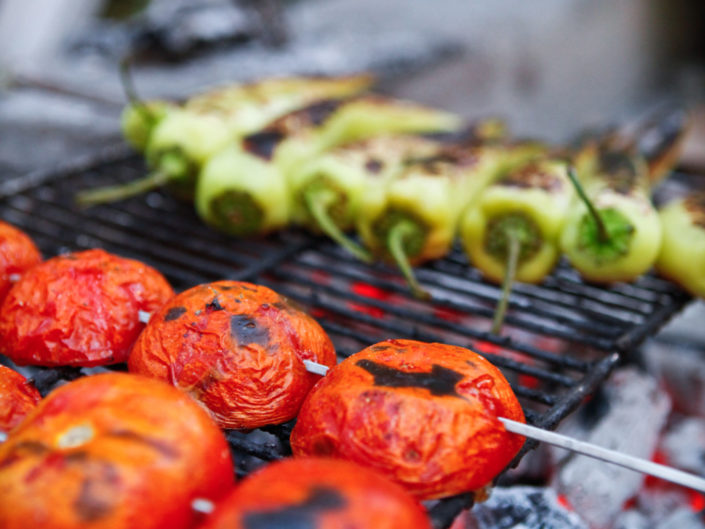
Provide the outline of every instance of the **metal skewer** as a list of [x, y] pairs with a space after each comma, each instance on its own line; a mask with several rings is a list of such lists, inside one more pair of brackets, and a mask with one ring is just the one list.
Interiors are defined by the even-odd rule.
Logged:
[[[590, 443], [577, 440], [567, 436], [509, 419], [498, 417], [508, 431], [584, 455], [617, 465], [687, 487], [697, 491], [705, 493], [705, 479], [701, 477], [660, 464], [609, 449]], [[304, 364], [309, 372], [323, 376], [327, 373], [329, 367], [312, 361], [304, 360]]]

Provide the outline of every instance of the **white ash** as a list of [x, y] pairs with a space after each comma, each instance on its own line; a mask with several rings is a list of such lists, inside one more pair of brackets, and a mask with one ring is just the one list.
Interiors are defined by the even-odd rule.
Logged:
[[655, 529], [705, 529], [705, 524], [702, 519], [702, 517], [687, 508], [682, 508], [670, 514], [665, 520], [655, 526]]
[[611, 529], [652, 529], [653, 525], [648, 517], [644, 514], [635, 509], [631, 509], [622, 512], [617, 516]]
[[[591, 406], [586, 406], [564, 423], [560, 431], [566, 435], [591, 442], [604, 447], [647, 459], [651, 458], [657, 445], [659, 434], [664, 425], [671, 407], [668, 395], [660, 389], [654, 378], [633, 368], [626, 368], [616, 372], [603, 389], [600, 409], [597, 416], [588, 416]], [[645, 476], [637, 472], [554, 448], [552, 452], [560, 467], [553, 482], [559, 494], [563, 494], [579, 514], [595, 529], [608, 528], [623, 508], [625, 502], [636, 495], [642, 485]]]
[[493, 490], [490, 498], [485, 502], [477, 505], [469, 512], [461, 529], [588, 529], [587, 524], [574, 512], [568, 510], [559, 503], [555, 491], [548, 488], [524, 487], [514, 487], [504, 488], [498, 487]]
[[669, 428], [662, 440], [662, 449], [669, 465], [700, 475], [705, 475], [705, 420], [698, 418], [684, 418]]
[[655, 527], [670, 518], [671, 514], [683, 508], [690, 509], [689, 501], [690, 501], [689, 491], [682, 487], [667, 485], [664, 486], [645, 487], [639, 492], [636, 498], [635, 506], [649, 521], [651, 527]]

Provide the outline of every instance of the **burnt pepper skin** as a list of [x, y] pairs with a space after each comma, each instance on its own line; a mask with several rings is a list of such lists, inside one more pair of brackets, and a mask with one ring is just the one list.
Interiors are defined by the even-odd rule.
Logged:
[[27, 381], [23, 375], [7, 367], [0, 365], [0, 432], [8, 432], [20, 423], [24, 418], [37, 404], [41, 400], [41, 396], [37, 390], [31, 383]]
[[523, 412], [507, 381], [495, 367], [479, 355], [467, 349], [450, 345], [403, 340], [389, 340], [369, 347], [345, 360], [330, 371], [315, 387], [304, 402], [291, 437], [291, 445], [295, 456], [328, 456], [347, 459], [381, 471], [402, 485], [419, 499], [432, 499], [479, 489], [488, 484], [512, 460], [525, 440], [520, 436], [507, 432], [498, 417], [524, 422]]
[[128, 364], [130, 371], [165, 380], [190, 394], [205, 405], [222, 428], [247, 429], [285, 422], [295, 417], [304, 398], [319, 377], [307, 372], [303, 360], [307, 359], [331, 367], [337, 362], [333, 343], [315, 320], [293, 306], [277, 293], [265, 287], [243, 282], [221, 281], [195, 287], [178, 295], [153, 316], [134, 346]]
[[17, 281], [22, 274], [40, 262], [42, 257], [39, 251], [29, 236], [17, 228], [5, 222], [0, 221], [0, 303], [4, 299], [12, 285]]
[[54, 391], [14, 430], [0, 449], [0, 527], [7, 529], [41, 528], [46, 529], [190, 529], [198, 521], [190, 503], [197, 498], [216, 500], [231, 490], [234, 480], [231, 457], [225, 437], [205, 411], [187, 395], [159, 381], [123, 373], [109, 373], [81, 378]]
[[269, 465], [248, 478], [218, 505], [213, 515], [200, 529], [413, 529], [431, 529], [431, 525], [422, 507], [404, 490], [381, 474], [347, 461], [322, 458], [295, 458], [277, 462]]
[[133, 343], [144, 326], [139, 320], [139, 311], [154, 312], [173, 296], [173, 290], [161, 274], [154, 269], [137, 261], [116, 256], [99, 249], [94, 249], [49, 259], [31, 269], [12, 287], [0, 309], [0, 349], [18, 365], [30, 364], [48, 366], [70, 365], [77, 366], [93, 366], [125, 362]]

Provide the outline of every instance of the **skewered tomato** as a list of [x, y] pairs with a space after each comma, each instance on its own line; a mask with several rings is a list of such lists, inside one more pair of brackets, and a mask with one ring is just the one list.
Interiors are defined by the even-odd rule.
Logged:
[[153, 316], [135, 344], [129, 359], [129, 370], [166, 380], [189, 393], [207, 406], [218, 423], [225, 428], [248, 429], [287, 421], [295, 416], [304, 398], [318, 378], [307, 372], [302, 360], [306, 359], [331, 366], [337, 361], [331, 341], [316, 321], [291, 305], [277, 293], [265, 287], [243, 282], [220, 281], [195, 287], [178, 295]]
[[231, 489], [234, 478], [229, 450], [223, 435], [207, 414], [190, 397], [159, 381], [122, 373], [110, 373], [83, 378], [61, 387], [44, 399], [0, 448], [0, 526], [4, 529], [25, 529], [29, 527], [47, 529], [91, 528], [96, 529], [186, 529], [193, 526], [195, 517], [190, 504], [196, 498], [217, 499]]
[[19, 424], [29, 411], [33, 409], [41, 399], [40, 394], [32, 384], [26, 380], [24, 376], [17, 372], [7, 367], [0, 365], [0, 432], [7, 432]]
[[42, 258], [40, 253], [31, 239], [22, 231], [7, 223], [0, 221], [0, 303], [4, 298], [8, 291], [24, 272], [39, 263]]
[[159, 272], [140, 262], [115, 256], [99, 249], [95, 249], [53, 258], [29, 270], [9, 292], [0, 310], [0, 340], [2, 351], [17, 364], [94, 366], [125, 361], [130, 348], [144, 326], [139, 320], [139, 311], [154, 312], [174, 295], [171, 287]]
[[247, 479], [220, 504], [213, 515], [201, 529], [262, 529], [266, 528], [329, 529], [430, 529], [431, 525], [421, 506], [400, 487], [377, 473], [346, 461], [314, 458], [296, 458], [277, 462], [266, 467]]
[[498, 417], [524, 421], [522, 410], [507, 381], [497, 369], [479, 355], [461, 347], [404, 340], [390, 340], [369, 347], [350, 357], [334, 368], [313, 389], [304, 403], [291, 437], [294, 455], [323, 455], [343, 458], [384, 471], [420, 499], [430, 499], [481, 488], [489, 483], [509, 462], [523, 444], [523, 438], [507, 432]]

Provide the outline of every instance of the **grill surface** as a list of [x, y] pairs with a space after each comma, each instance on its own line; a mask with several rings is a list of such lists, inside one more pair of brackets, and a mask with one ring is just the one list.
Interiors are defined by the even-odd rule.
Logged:
[[[178, 291], [199, 283], [225, 278], [263, 283], [303, 305], [329, 333], [341, 358], [386, 338], [405, 338], [449, 343], [474, 348], [501, 369], [522, 401], [529, 423], [552, 429], [604, 380], [621, 357], [651, 335], [689, 302], [690, 297], [671, 283], [648, 274], [633, 284], [620, 284], [605, 288], [586, 284], [564, 263], [540, 285], [516, 284], [501, 338], [488, 332], [500, 288], [485, 282], [457, 248], [446, 258], [417, 269], [419, 281], [433, 293], [433, 303], [414, 301], [399, 274], [387, 265], [364, 266], [327, 241], [296, 231], [285, 231], [264, 239], [240, 240], [223, 236], [201, 225], [190, 204], [178, 202], [166, 193], [156, 192], [119, 203], [82, 210], [73, 205], [76, 190], [130, 180], [145, 174], [141, 160], [120, 147], [100, 153], [100, 160], [86, 160], [65, 168], [0, 183], [0, 217], [26, 230], [48, 257], [67, 251], [97, 247], [146, 262], [164, 273]], [[288, 455], [289, 424], [246, 433], [227, 432], [238, 462], [238, 474], [244, 474], [263, 461]], [[469, 499], [454, 498], [441, 501], [431, 512], [437, 527], [445, 527]], [[35, 378], [45, 392], [57, 381], [81, 375], [75, 369], [39, 370]], [[518, 459], [534, 445], [528, 442]]]

